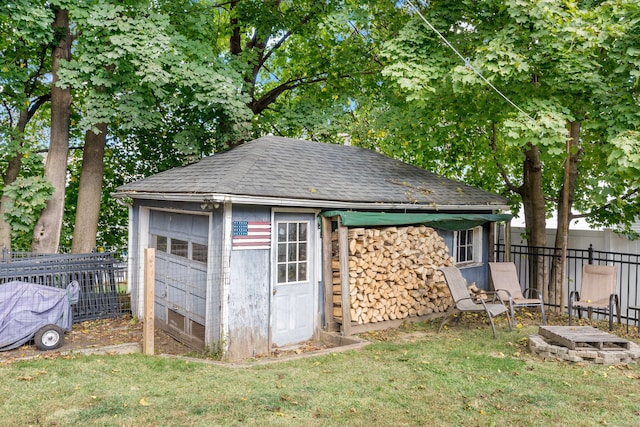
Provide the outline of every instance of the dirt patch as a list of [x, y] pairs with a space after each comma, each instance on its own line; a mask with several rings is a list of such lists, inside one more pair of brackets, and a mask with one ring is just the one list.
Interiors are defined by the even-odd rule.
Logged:
[[[71, 331], [66, 333], [63, 345], [56, 350], [44, 352], [39, 350], [32, 342], [13, 350], [0, 352], [0, 363], [9, 362], [20, 359], [40, 356], [45, 357], [57, 357], [69, 352], [116, 345], [134, 343], [142, 344], [143, 332], [143, 325], [130, 316], [89, 321], [74, 324]], [[156, 354], [184, 355], [194, 351], [168, 335], [160, 329], [155, 329], [154, 349]]]
[[[41, 351], [31, 342], [13, 350], [0, 352], [0, 364], [35, 357], [44, 357], [48, 358], [63, 357], [69, 353], [77, 352], [132, 343], [142, 345], [143, 339], [143, 324], [130, 316], [81, 322], [73, 325], [72, 330], [65, 334], [64, 345], [53, 351]], [[183, 344], [160, 329], [155, 328], [154, 349], [155, 354], [182, 356], [187, 356], [212, 359], [212, 355], [208, 355], [193, 349]], [[284, 348], [276, 348], [269, 354], [256, 355], [255, 360], [260, 361], [271, 359], [283, 359], [287, 357], [326, 350], [329, 346], [321, 342], [314, 342], [311, 341]]]

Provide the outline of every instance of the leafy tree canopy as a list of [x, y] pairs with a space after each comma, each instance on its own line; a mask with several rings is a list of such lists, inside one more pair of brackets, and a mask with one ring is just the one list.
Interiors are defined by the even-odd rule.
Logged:
[[[581, 122], [579, 177], [574, 197], [575, 209], [590, 214], [590, 219], [604, 224], [631, 223], [638, 214], [637, 178], [631, 179], [630, 171], [634, 169], [640, 113], [638, 94], [640, 6], [636, 1], [550, 1], [509, 0], [501, 1], [420, 2], [420, 11], [425, 21], [407, 4], [407, 21], [399, 36], [385, 44], [384, 54], [390, 63], [383, 72], [393, 85], [385, 109], [371, 110], [378, 129], [387, 131], [376, 143], [382, 150], [512, 197], [514, 207], [520, 203], [519, 196], [508, 191], [507, 180], [517, 188], [523, 179], [521, 168], [524, 149], [531, 144], [539, 146], [542, 154], [544, 191], [548, 202], [555, 205], [562, 182], [568, 123]], [[425, 20], [442, 34], [464, 61], [429, 27]], [[490, 88], [487, 81], [504, 94], [517, 108]], [[502, 170], [506, 180], [498, 179]]]

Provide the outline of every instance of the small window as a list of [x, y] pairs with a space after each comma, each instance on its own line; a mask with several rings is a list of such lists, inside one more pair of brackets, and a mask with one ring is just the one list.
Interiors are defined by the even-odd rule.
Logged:
[[188, 242], [186, 241], [172, 238], [170, 242], [170, 253], [174, 255], [180, 256], [188, 259]]
[[471, 229], [463, 230], [456, 232], [454, 238], [454, 255], [456, 264], [469, 264], [482, 262], [482, 227], [477, 227]]
[[208, 247], [205, 245], [200, 244], [196, 243], [192, 243], [192, 254], [191, 258], [192, 260], [201, 262], [206, 263], [207, 259]]
[[167, 252], [167, 238], [166, 236], [154, 235], [155, 244], [154, 246], [157, 251], [163, 252]]

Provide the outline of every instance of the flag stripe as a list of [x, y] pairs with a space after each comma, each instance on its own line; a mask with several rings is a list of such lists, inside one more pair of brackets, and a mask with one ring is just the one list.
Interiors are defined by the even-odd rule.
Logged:
[[270, 247], [271, 239], [271, 223], [263, 221], [233, 221], [233, 234], [232, 245], [235, 248], [250, 249], [264, 249]]

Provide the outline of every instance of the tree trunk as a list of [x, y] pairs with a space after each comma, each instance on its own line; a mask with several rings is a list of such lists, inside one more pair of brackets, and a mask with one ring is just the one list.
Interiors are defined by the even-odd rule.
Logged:
[[[11, 249], [11, 225], [5, 219], [5, 213], [8, 204], [12, 203], [11, 198], [3, 193], [0, 199], [0, 252], [4, 249]], [[23, 153], [19, 150], [8, 162], [7, 170], [2, 174], [3, 184], [3, 188], [6, 188], [16, 180], [20, 172], [22, 164]], [[24, 108], [20, 113], [17, 130], [22, 136], [30, 117], [28, 110]], [[23, 148], [23, 142], [18, 145]]]
[[575, 187], [578, 175], [578, 164], [581, 151], [579, 147], [579, 141], [581, 126], [581, 122], [571, 122], [570, 127], [567, 151], [567, 159], [565, 162], [565, 178], [560, 193], [557, 209], [558, 225], [555, 240], [555, 245], [556, 251], [553, 261], [548, 292], [550, 301], [554, 300], [558, 302], [560, 310], [563, 310], [565, 299], [564, 286], [566, 282], [566, 254], [568, 242], [569, 224], [571, 217], [571, 212], [574, 199]]
[[[12, 202], [11, 198], [7, 195], [3, 193], [0, 202], [0, 252], [4, 249], [11, 249], [11, 226], [5, 219], [6, 206]], [[3, 188], [5, 188], [15, 181], [20, 171], [22, 159], [22, 153], [18, 153], [9, 161], [7, 170], [3, 177]]]
[[95, 249], [102, 194], [102, 186], [104, 171], [104, 155], [106, 140], [107, 123], [101, 123], [96, 126], [100, 133], [96, 134], [90, 130], [86, 131], [78, 195], [76, 215], [71, 253], [87, 253]]
[[525, 160], [523, 166], [523, 184], [521, 188], [521, 194], [523, 203], [527, 233], [527, 238], [529, 250], [529, 270], [531, 287], [543, 292], [546, 275], [544, 265], [544, 258], [541, 256], [542, 250], [546, 245], [546, 235], [545, 202], [542, 187], [542, 164], [540, 158], [539, 147], [531, 144], [525, 153]]
[[52, 60], [51, 117], [50, 144], [45, 165], [45, 177], [49, 179], [54, 188], [54, 192], [47, 204], [35, 226], [32, 243], [32, 251], [38, 253], [56, 253], [58, 250], [63, 219], [68, 150], [71, 97], [70, 88], [63, 89], [57, 86], [58, 78], [57, 72], [60, 67], [61, 61], [69, 60], [71, 55], [71, 38], [69, 28], [68, 10], [58, 9], [55, 14], [54, 30], [64, 30], [64, 35], [52, 52]]

